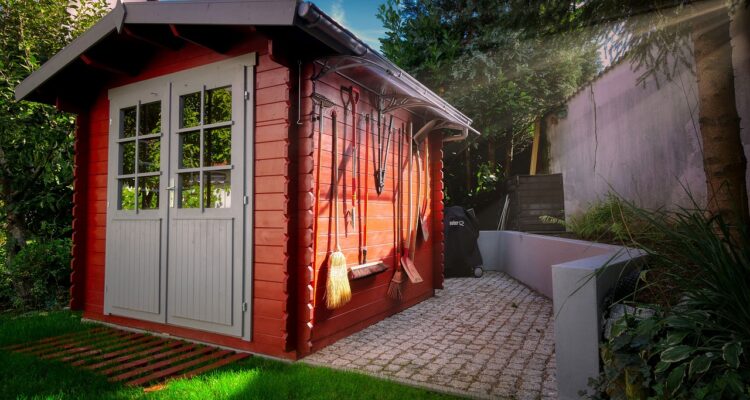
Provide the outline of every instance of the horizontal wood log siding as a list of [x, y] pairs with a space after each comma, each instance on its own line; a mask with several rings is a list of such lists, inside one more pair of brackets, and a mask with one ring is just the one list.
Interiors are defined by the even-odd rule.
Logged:
[[[374, 180], [376, 143], [375, 136], [370, 137], [368, 176], [364, 175], [365, 144], [364, 125], [360, 134], [360, 172], [358, 176], [360, 190], [364, 190], [364, 179], [368, 179], [368, 261], [382, 259], [389, 266], [389, 270], [375, 276], [351, 282], [353, 295], [349, 303], [337, 310], [327, 310], [324, 299], [328, 257], [332, 244], [333, 221], [331, 197], [332, 167], [335, 159], [339, 169], [339, 241], [349, 266], [357, 265], [359, 252], [358, 231], [345, 227], [343, 202], [347, 203], [346, 209], [351, 209], [352, 147], [352, 127], [351, 114], [344, 120], [343, 102], [339, 89], [353, 84], [334, 74], [329, 74], [315, 84], [315, 91], [336, 103], [338, 131], [338, 153], [332, 154], [331, 108], [325, 110], [322, 143], [319, 208], [317, 238], [313, 238], [315, 170], [319, 140], [316, 123], [310, 116], [315, 111], [311, 97], [313, 86], [311, 81], [312, 67], [308, 64], [303, 68], [302, 101], [302, 124], [299, 128], [298, 173], [300, 177], [298, 222], [299, 270], [298, 295], [297, 346], [300, 357], [313, 352], [337, 340], [432, 296], [434, 285], [442, 285], [442, 236], [437, 231], [442, 229], [442, 166], [439, 135], [430, 137], [431, 161], [430, 171], [432, 187], [429, 191], [428, 219], [432, 221], [430, 242], [425, 243], [419, 240], [415, 263], [425, 282], [417, 284], [404, 283], [404, 300], [395, 301], [388, 298], [386, 292], [393, 274], [394, 258], [394, 197], [396, 190], [398, 168], [397, 151], [398, 137], [393, 135], [388, 165], [385, 190], [380, 196], [376, 193]], [[376, 97], [360, 87], [361, 96], [357, 109], [358, 113], [376, 115]], [[394, 128], [400, 128], [403, 122], [406, 126], [415, 116], [404, 111], [394, 113]], [[417, 164], [413, 164], [413, 204], [416, 204]], [[406, 200], [404, 196], [403, 236], [407, 236]], [[407, 168], [403, 169], [404, 194], [407, 192]], [[414, 120], [414, 131], [418, 129], [424, 121]], [[404, 145], [403, 163], [406, 167], [407, 149]], [[313, 240], [317, 240], [317, 254], [313, 254]]]
[[[102, 90], [92, 106], [79, 116], [76, 140], [74, 198], [73, 270], [71, 276], [71, 307], [84, 310], [84, 317], [136, 328], [150, 330], [286, 358], [293, 358], [297, 355], [287, 346], [288, 256], [287, 252], [288, 232], [288, 194], [289, 170], [288, 166], [289, 98], [290, 76], [288, 69], [272, 61], [267, 55], [268, 41], [261, 37], [253, 37], [224, 55], [190, 44], [177, 51], [161, 50], [139, 76], [115, 81]], [[253, 51], [258, 53], [255, 81], [256, 88], [255, 99], [256, 124], [255, 131], [255, 227], [253, 307], [253, 340], [249, 343], [240, 339], [178, 327], [103, 314], [107, 168], [109, 113], [108, 89], [233, 57]]]

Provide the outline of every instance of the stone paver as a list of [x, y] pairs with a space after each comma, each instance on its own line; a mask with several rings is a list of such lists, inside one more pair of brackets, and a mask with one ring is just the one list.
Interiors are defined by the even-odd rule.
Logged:
[[[487, 271], [482, 278], [454, 278], [445, 280], [445, 289], [436, 291], [436, 296], [339, 341], [306, 358], [305, 362], [341, 369], [354, 370], [440, 391], [451, 392], [478, 398], [557, 399], [555, 371], [552, 302], [503, 273]], [[350, 362], [352, 354], [356, 354], [356, 361]]]

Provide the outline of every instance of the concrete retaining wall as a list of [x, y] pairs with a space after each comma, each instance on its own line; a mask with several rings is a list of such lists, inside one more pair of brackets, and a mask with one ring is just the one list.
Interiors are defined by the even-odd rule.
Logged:
[[558, 391], [560, 399], [579, 399], [579, 390], [587, 390], [588, 378], [599, 374], [599, 356], [598, 345], [601, 334], [601, 316], [604, 309], [604, 297], [617, 281], [624, 268], [632, 267], [645, 256], [641, 251], [622, 247], [569, 239], [507, 231], [481, 231], [478, 240], [484, 263], [485, 269], [504, 272], [552, 300], [555, 314], [555, 337]]

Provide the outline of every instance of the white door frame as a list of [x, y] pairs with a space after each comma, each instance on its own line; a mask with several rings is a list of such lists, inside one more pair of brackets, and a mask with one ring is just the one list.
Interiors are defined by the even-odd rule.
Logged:
[[[232, 201], [240, 204], [235, 221], [239, 226], [234, 230], [238, 237], [238, 257], [240, 276], [234, 276], [232, 286], [240, 301], [232, 306], [238, 309], [236, 330], [221, 332], [207, 326], [187, 326], [191, 328], [238, 336], [251, 341], [252, 323], [252, 264], [253, 227], [254, 125], [254, 79], [257, 54], [251, 53], [245, 55], [112, 89], [109, 91], [110, 109], [109, 170], [107, 197], [107, 241], [106, 246], [104, 312], [153, 322], [170, 323], [167, 317], [170, 308], [168, 287], [170, 234], [168, 226], [178, 211], [170, 206], [169, 180], [176, 175], [172, 169], [177, 165], [175, 160], [178, 155], [174, 153], [177, 129], [174, 100], [179, 98], [176, 85], [195, 82], [225, 78], [233, 84], [233, 91], [232, 166], [238, 173], [232, 172]], [[160, 155], [159, 210], [120, 210], [118, 177], [120, 158], [120, 109], [140, 102], [144, 104], [155, 99], [162, 100], [161, 117], [162, 129]], [[118, 281], [117, 271], [113, 271], [122, 253], [122, 246], [118, 247], [115, 238], [124, 231], [118, 227], [118, 221], [137, 221], [142, 220], [158, 220], [160, 225], [159, 280], [158, 312], [151, 313], [123, 308], [117, 304], [115, 285], [125, 283]], [[178, 193], [174, 193], [175, 206]], [[136, 290], [130, 296], [137, 296]]]

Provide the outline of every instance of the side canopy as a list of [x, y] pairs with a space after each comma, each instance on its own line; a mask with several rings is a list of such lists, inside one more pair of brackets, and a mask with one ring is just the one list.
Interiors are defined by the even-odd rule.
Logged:
[[163, 2], [155, 1], [118, 4], [109, 14], [45, 63], [16, 87], [16, 99], [42, 102], [73, 110], [78, 106], [87, 104], [101, 86], [116, 76], [134, 76], [142, 72], [148, 62], [158, 51], [179, 49], [187, 43], [198, 45], [219, 53], [229, 52], [233, 47], [257, 32], [285, 43], [288, 58], [316, 62], [320, 76], [330, 73], [339, 74], [378, 95], [386, 112], [401, 108], [417, 113], [432, 122], [432, 127], [460, 130], [464, 134], [454, 137], [462, 140], [471, 129], [471, 120], [343, 27], [313, 4], [294, 0], [240, 0], [218, 1], [201, 0], [186, 2]]

